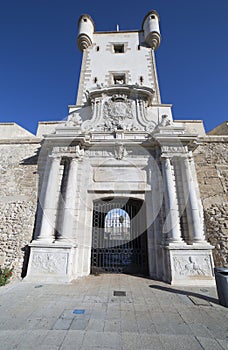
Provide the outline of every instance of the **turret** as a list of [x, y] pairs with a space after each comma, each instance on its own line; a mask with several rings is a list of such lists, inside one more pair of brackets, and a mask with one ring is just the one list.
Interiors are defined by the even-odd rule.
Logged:
[[161, 38], [160, 34], [159, 23], [159, 17], [158, 13], [154, 10], [152, 10], [145, 16], [142, 24], [142, 28], [144, 32], [144, 34], [145, 42], [154, 50], [155, 50], [159, 47]]
[[94, 23], [92, 19], [89, 15], [85, 14], [83, 15], [81, 15], [78, 22], [78, 34], [77, 41], [79, 49], [82, 51], [86, 49], [93, 44], [93, 34], [95, 31], [95, 27]]

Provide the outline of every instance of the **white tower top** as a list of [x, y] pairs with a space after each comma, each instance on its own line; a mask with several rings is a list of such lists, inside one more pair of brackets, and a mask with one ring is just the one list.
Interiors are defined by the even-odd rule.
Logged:
[[79, 18], [78, 25], [78, 36], [77, 40], [79, 49], [83, 51], [84, 50], [91, 46], [93, 41], [93, 34], [95, 30], [95, 26], [93, 21], [91, 17], [89, 15], [85, 14], [84, 14]]
[[116, 29], [116, 31], [104, 32], [96, 32], [94, 23], [92, 19], [89, 15], [82, 15], [79, 19], [79, 29], [77, 41], [79, 49], [83, 51], [83, 55], [77, 102], [78, 107], [86, 103], [88, 92], [97, 88], [104, 88], [121, 85], [126, 87], [133, 86], [138, 86], [153, 90], [153, 103], [160, 103], [160, 94], [158, 85], [155, 61], [154, 52], [158, 47], [160, 43], [159, 16], [156, 11], [150, 11], [144, 18], [142, 26], [142, 30], [136, 30], [128, 31]]
[[160, 34], [159, 23], [159, 17], [158, 13], [154, 10], [153, 10], [149, 12], [144, 18], [142, 26], [144, 31], [144, 35], [146, 43], [154, 50], [155, 50], [159, 47], [161, 38]]

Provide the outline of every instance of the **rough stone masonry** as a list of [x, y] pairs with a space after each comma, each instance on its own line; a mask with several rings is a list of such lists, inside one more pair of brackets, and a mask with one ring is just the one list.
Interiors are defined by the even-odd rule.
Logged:
[[[28, 244], [32, 240], [36, 215], [38, 182], [37, 165], [41, 138], [29, 134], [30, 138], [21, 138], [1, 139], [0, 150], [0, 259], [0, 265], [3, 267], [14, 267], [14, 272], [17, 277], [23, 277], [26, 272], [28, 256]], [[194, 156], [200, 190], [204, 211], [206, 231], [207, 236], [210, 242], [215, 248], [213, 254], [215, 266], [228, 266], [228, 205], [227, 201], [228, 185], [228, 141], [228, 135], [210, 135], [201, 137], [200, 144], [194, 152]]]

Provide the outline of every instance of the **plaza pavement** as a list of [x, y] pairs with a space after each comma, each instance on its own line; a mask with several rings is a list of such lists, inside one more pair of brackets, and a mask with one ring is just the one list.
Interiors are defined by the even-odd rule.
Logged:
[[[0, 350], [23, 349], [55, 350], [85, 349], [99, 349], [138, 350], [145, 349], [192, 350], [207, 349], [215, 350], [227, 349], [228, 309], [218, 304], [216, 291], [215, 287], [173, 287], [167, 284], [144, 278], [125, 275], [108, 275], [90, 276], [79, 279], [70, 284], [33, 284], [26, 282], [15, 282], [0, 289]], [[126, 292], [126, 296], [114, 296], [114, 291]]]

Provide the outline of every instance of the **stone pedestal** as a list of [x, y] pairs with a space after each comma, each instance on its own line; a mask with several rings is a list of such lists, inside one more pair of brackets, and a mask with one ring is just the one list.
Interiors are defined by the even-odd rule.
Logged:
[[44, 244], [30, 243], [30, 257], [27, 275], [24, 281], [32, 282], [57, 283], [65, 283], [69, 282], [75, 278], [74, 273], [74, 269], [76, 258], [77, 252], [77, 248], [76, 246], [60, 244], [56, 243], [50, 244]]
[[177, 245], [173, 244], [163, 247], [167, 265], [167, 273], [165, 277], [165, 281], [171, 284], [180, 285], [213, 285], [215, 284], [213, 268], [214, 268], [212, 253], [213, 247], [208, 243], [203, 244], [194, 244], [190, 246], [188, 245]]

